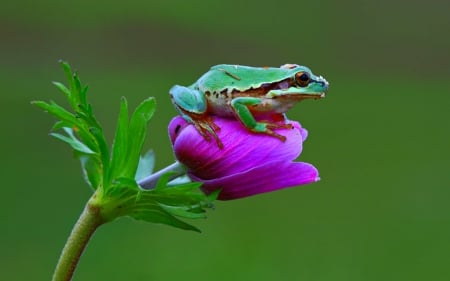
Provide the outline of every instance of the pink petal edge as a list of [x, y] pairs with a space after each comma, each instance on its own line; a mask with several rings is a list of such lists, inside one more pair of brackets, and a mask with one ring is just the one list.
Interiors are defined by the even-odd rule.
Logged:
[[224, 200], [229, 200], [241, 198], [263, 193], [271, 192], [277, 190], [311, 183], [319, 181], [318, 170], [311, 164], [303, 162], [296, 162], [275, 161], [262, 165], [241, 173], [211, 180], [203, 180], [191, 175], [192, 180], [203, 182], [202, 188], [205, 193], [210, 193], [218, 189], [222, 190], [217, 199]]

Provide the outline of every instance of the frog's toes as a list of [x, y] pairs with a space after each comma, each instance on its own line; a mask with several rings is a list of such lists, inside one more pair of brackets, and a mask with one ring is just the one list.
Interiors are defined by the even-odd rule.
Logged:
[[220, 127], [216, 124], [214, 122], [211, 116], [203, 116], [200, 118], [192, 118], [192, 122], [194, 126], [196, 129], [205, 140], [209, 142], [212, 136], [214, 138], [219, 148], [223, 148], [223, 145], [216, 133], [216, 132], [220, 131]]
[[279, 125], [278, 128], [291, 129], [295, 128], [294, 127], [291, 123], [287, 123], [285, 124]]
[[202, 124], [194, 123], [194, 126], [198, 132], [205, 140], [210, 141], [210, 138], [211, 140], [209, 133], [208, 135], [208, 131], [204, 126], [200, 125]]
[[219, 132], [221, 129], [217, 124], [213, 122], [212, 118], [208, 118], [211, 119], [207, 121], [209, 126], [211, 127], [214, 132]]
[[201, 123], [197, 128], [197, 129], [204, 138], [205, 140], [209, 142], [211, 140], [211, 136], [214, 138], [219, 148], [223, 149], [223, 144], [220, 139], [216, 133], [217, 132], [220, 130], [220, 127], [218, 126], [213, 122], [209, 123]]
[[276, 129], [290, 129], [294, 128], [292, 124], [288, 123], [278, 124], [280, 123], [258, 123], [256, 127], [253, 130], [253, 131], [270, 135], [279, 139], [284, 142], [286, 141], [286, 137], [274, 131]]
[[263, 133], [265, 133], [272, 136], [277, 138], [281, 140], [283, 142], [287, 141], [286, 140], [286, 137], [280, 134], [279, 134], [272, 130], [272, 129], [279, 128], [278, 126], [273, 127], [270, 125], [269, 124], [266, 128], [266, 131]]

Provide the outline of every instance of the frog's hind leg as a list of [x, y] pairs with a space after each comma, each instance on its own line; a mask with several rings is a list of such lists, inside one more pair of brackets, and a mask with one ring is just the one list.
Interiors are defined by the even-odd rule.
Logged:
[[261, 103], [261, 99], [253, 97], [239, 97], [231, 100], [231, 105], [238, 119], [242, 122], [245, 127], [254, 132], [260, 133], [264, 133], [275, 137], [279, 139], [284, 142], [286, 139], [286, 137], [275, 132], [274, 129], [284, 128], [291, 129], [293, 125], [284, 123], [283, 124], [272, 122], [260, 122], [255, 119], [252, 113], [249, 108], [249, 106], [255, 106]]
[[223, 145], [218, 137], [216, 132], [220, 131], [220, 127], [218, 127], [207, 113], [207, 103], [204, 94], [194, 89], [176, 85], [170, 91], [173, 104], [180, 114], [187, 122], [191, 123], [205, 140], [209, 141], [213, 137], [220, 148], [222, 149]]

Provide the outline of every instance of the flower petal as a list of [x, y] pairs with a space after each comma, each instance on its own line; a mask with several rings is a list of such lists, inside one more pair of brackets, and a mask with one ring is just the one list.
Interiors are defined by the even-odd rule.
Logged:
[[274, 161], [251, 169], [244, 172], [210, 180], [206, 180], [199, 178], [194, 175], [190, 175], [193, 180], [203, 182], [202, 188], [205, 193], [210, 193], [218, 189], [221, 189], [218, 199], [223, 200], [228, 200], [241, 198], [286, 188], [315, 182], [319, 180], [318, 171], [314, 166], [308, 163], [300, 162]]
[[212, 179], [246, 171], [269, 161], [278, 161], [290, 162], [299, 156], [302, 150], [302, 143], [307, 134], [305, 129], [302, 128], [298, 122], [290, 121], [294, 127], [293, 129], [277, 129], [276, 132], [285, 136], [287, 141], [283, 142], [272, 136], [260, 133], [252, 133], [239, 122], [235, 119], [215, 118], [214, 121], [221, 129], [217, 134], [223, 143], [225, 148], [220, 149], [214, 141], [215, 140], [207, 141], [199, 135], [194, 126], [189, 126], [180, 116], [172, 120], [169, 126], [169, 134], [174, 145], [174, 149], [177, 159], [189, 168], [190, 172], [198, 177], [205, 179]]
[[184, 120], [181, 116], [177, 116], [173, 118], [169, 124], [168, 129], [170, 139], [172, 143], [173, 144], [178, 135], [183, 131], [185, 127], [189, 126], [190, 124]]

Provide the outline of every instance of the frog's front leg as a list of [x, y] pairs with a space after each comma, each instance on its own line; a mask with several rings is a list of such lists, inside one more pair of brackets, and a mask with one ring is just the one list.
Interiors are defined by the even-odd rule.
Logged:
[[253, 97], [239, 97], [235, 98], [231, 101], [231, 105], [236, 116], [242, 122], [245, 127], [254, 132], [260, 133], [264, 133], [275, 137], [280, 139], [281, 141], [285, 141], [286, 137], [279, 134], [273, 131], [273, 129], [282, 128], [292, 128], [292, 124], [285, 124], [262, 122], [257, 121], [248, 107], [257, 106], [262, 103], [262, 99]]
[[206, 99], [203, 93], [197, 90], [182, 86], [176, 85], [169, 90], [173, 104], [182, 117], [188, 122], [194, 125], [198, 132], [209, 142], [211, 135], [216, 141], [217, 145], [222, 149], [223, 145], [216, 133], [220, 129], [213, 121], [211, 117], [207, 112], [207, 104]]

